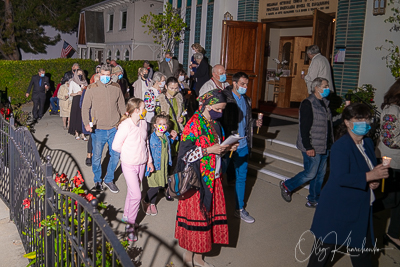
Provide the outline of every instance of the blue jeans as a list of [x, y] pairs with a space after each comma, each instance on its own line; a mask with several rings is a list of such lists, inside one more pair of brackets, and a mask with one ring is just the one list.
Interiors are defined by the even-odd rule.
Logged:
[[50, 99], [50, 103], [52, 107], [52, 112], [58, 112], [59, 108], [59, 101], [58, 97], [51, 97]]
[[117, 151], [112, 150], [112, 145], [117, 129], [113, 128], [108, 130], [95, 129], [95, 132], [91, 134], [93, 150], [92, 163], [92, 170], [94, 174], [94, 182], [101, 182], [102, 169], [101, 168], [101, 161], [103, 149], [105, 144], [108, 143], [110, 158], [107, 169], [107, 172], [103, 181], [107, 183], [114, 181], [114, 172], [117, 166], [119, 161], [120, 153], [116, 152]]
[[326, 154], [317, 154], [313, 157], [309, 157], [305, 152], [302, 152], [304, 165], [304, 170], [292, 178], [285, 181], [284, 183], [288, 190], [292, 192], [294, 190], [309, 181], [310, 181], [309, 188], [309, 194], [307, 198], [309, 202], [316, 203], [319, 201], [319, 198], [323, 181], [325, 176], [327, 163], [327, 159], [329, 155], [329, 149]]
[[[236, 209], [243, 209], [246, 183], [247, 175], [249, 150], [248, 146], [239, 149], [232, 154], [232, 158], [229, 159], [230, 152], [225, 157], [223, 163], [223, 174], [226, 170], [229, 177], [229, 172], [227, 169], [231, 159], [235, 170], [236, 178], [235, 190], [236, 202]], [[229, 178], [228, 176], [228, 180], [230, 180]]]

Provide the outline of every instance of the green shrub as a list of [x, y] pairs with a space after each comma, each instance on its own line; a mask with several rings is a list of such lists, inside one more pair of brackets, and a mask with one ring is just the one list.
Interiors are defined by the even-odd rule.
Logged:
[[[48, 60], [30, 60], [18, 61], [0, 60], [0, 71], [2, 74], [0, 80], [0, 91], [7, 92], [7, 97], [10, 96], [12, 100], [13, 105], [26, 103], [30, 98], [26, 99], [25, 94], [30, 82], [32, 76], [37, 74], [39, 68], [44, 68], [52, 86], [55, 87], [59, 83], [65, 72], [71, 70], [73, 63], [77, 62], [84, 71], [86, 71], [88, 80], [94, 74], [96, 65], [98, 65], [98, 62], [92, 60], [82, 59], [52, 59]], [[136, 61], [117, 61], [125, 70], [125, 79], [126, 77], [131, 85], [137, 78], [137, 74], [138, 68], [143, 66], [143, 60]], [[158, 69], [157, 62], [151, 62], [155, 70]]]

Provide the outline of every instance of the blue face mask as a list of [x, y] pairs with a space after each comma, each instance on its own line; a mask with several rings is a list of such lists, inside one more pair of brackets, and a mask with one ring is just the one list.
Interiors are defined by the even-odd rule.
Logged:
[[100, 77], [100, 81], [104, 84], [108, 84], [110, 81], [111, 77], [106, 75], [101, 75]]
[[172, 59], [170, 58], [165, 58], [165, 61], [168, 62]]
[[237, 90], [238, 93], [242, 95], [246, 94], [247, 88], [241, 87], [239, 85], [239, 88]]
[[324, 98], [326, 98], [330, 93], [330, 89], [328, 88], [324, 88], [322, 93], [319, 94]]
[[362, 136], [366, 135], [369, 131], [371, 128], [370, 124], [364, 121], [362, 122], [353, 122], [353, 129], [351, 129], [352, 132], [357, 135]]
[[123, 75], [121, 73], [119, 76], [118, 74], [118, 79], [122, 79], [123, 77]]
[[221, 82], [225, 82], [226, 80], [226, 74], [223, 74], [219, 76], [219, 81]]
[[44, 77], [46, 75], [43, 73], [39, 75], [41, 76], [39, 77]]

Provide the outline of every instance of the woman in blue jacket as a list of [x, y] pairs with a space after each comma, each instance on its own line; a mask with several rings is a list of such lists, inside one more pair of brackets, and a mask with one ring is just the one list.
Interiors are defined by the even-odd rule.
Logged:
[[374, 245], [374, 240], [372, 218], [372, 204], [375, 198], [373, 190], [377, 188], [381, 179], [388, 177], [388, 166], [377, 165], [373, 141], [365, 136], [370, 129], [371, 113], [369, 107], [363, 104], [354, 103], [344, 109], [342, 116], [343, 121], [337, 140], [332, 147], [330, 161], [330, 174], [329, 179], [322, 191], [321, 196], [314, 217], [311, 229], [316, 239], [314, 243], [308, 266], [324, 266], [336, 253], [336, 249], [343, 248], [350, 254], [353, 266], [360, 266], [365, 267], [372, 266], [371, 259], [371, 253], [368, 253], [368, 249], [372, 249]]

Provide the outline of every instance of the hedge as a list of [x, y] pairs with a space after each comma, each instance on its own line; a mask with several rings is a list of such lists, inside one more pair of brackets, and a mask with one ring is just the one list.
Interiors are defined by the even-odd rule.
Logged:
[[[39, 68], [44, 68], [50, 81], [52, 91], [60, 81], [65, 72], [69, 71], [74, 63], [77, 62], [86, 73], [88, 80], [94, 74], [96, 65], [98, 65], [98, 62], [92, 60], [82, 59], [51, 59], [49, 60], [28, 60], [18, 61], [0, 60], [0, 72], [2, 77], [0, 79], [0, 91], [2, 91], [2, 96], [6, 92], [7, 97], [11, 97], [12, 101], [12, 104], [22, 104], [26, 102], [31, 98], [25, 98], [25, 94], [30, 82], [32, 76], [37, 74]], [[117, 61], [125, 70], [124, 76], [131, 85], [137, 78], [137, 74], [138, 68], [143, 66], [143, 60], [137, 60], [135, 61]], [[154, 70], [158, 70], [158, 65], [156, 61], [150, 62], [154, 66]]]

